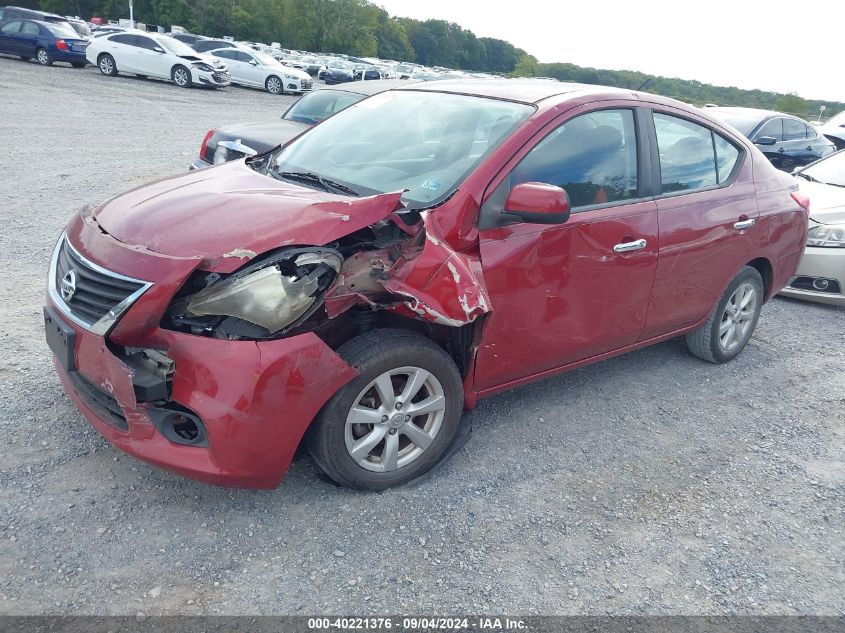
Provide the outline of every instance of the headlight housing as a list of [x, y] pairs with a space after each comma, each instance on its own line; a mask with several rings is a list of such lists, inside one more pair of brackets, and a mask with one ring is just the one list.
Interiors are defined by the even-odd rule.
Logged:
[[824, 247], [845, 248], [845, 225], [828, 225], [820, 224], [810, 229], [808, 233], [807, 246]]
[[324, 293], [335, 281], [343, 260], [339, 252], [324, 248], [292, 248], [278, 252], [227, 277], [209, 284], [204, 288], [172, 304], [170, 312], [174, 322], [193, 326], [201, 321], [203, 333], [220, 335], [230, 338], [269, 338], [280, 334], [305, 320], [321, 305]]
[[212, 66], [206, 63], [202, 62], [195, 62], [191, 65], [197, 69], [206, 72], [213, 72], [214, 70]]

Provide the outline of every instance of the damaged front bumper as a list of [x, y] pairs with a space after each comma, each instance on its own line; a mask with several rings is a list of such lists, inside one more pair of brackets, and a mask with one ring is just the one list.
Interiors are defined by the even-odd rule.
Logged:
[[[61, 294], [48, 293], [45, 324], [56, 367], [66, 392], [81, 412], [106, 439], [125, 452], [164, 469], [208, 483], [248, 488], [272, 488], [280, 483], [309, 424], [326, 401], [358, 373], [312, 333], [268, 341], [232, 341], [196, 336], [158, 328], [158, 318], [183, 279], [198, 265], [196, 260], [172, 258], [128, 247], [103, 234], [96, 235], [90, 226], [78, 219], [70, 226], [67, 237], [84, 260], [107, 261], [113, 272], [147, 270], [152, 283], [142, 299], [129, 306], [112, 330], [99, 334], [73, 317]], [[195, 430], [180, 434], [187, 424]], [[50, 286], [57, 282], [51, 270]]]

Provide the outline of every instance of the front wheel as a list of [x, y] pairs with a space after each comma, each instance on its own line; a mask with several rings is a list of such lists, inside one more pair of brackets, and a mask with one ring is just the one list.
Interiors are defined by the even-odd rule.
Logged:
[[337, 352], [344, 360], [359, 371], [359, 375], [335, 394], [324, 407], [309, 429], [306, 440], [310, 452], [323, 471], [338, 484], [360, 490], [381, 490], [410, 482], [434, 466], [450, 445], [457, 431], [463, 407], [463, 391], [461, 377], [453, 360], [437, 345], [419, 334], [400, 329], [379, 329], [359, 336], [340, 347]]
[[279, 77], [271, 75], [272, 76], [268, 77], [265, 83], [265, 87], [268, 92], [272, 94], [277, 95], [283, 94], [284, 90], [282, 81]]
[[764, 286], [759, 272], [754, 268], [747, 266], [741, 270], [728, 287], [705, 324], [687, 335], [686, 340], [688, 348], [695, 356], [714, 363], [725, 363], [736, 357], [744, 348], [750, 339], [759, 318], [764, 298]]
[[190, 71], [185, 67], [181, 65], [176, 65], [172, 71], [172, 81], [178, 86], [184, 88], [190, 88], [192, 83]]
[[52, 65], [54, 60], [50, 54], [46, 49], [42, 48], [38, 48], [36, 52], [36, 59], [39, 64], [44, 66], [48, 66]]

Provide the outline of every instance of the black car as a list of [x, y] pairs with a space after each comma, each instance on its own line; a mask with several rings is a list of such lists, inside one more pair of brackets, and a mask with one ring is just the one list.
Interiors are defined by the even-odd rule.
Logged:
[[376, 67], [371, 65], [369, 66], [362, 64], [355, 64], [353, 72], [354, 78], [356, 80], [379, 80], [382, 78], [381, 73]]
[[707, 113], [712, 115], [735, 128], [751, 140], [779, 170], [789, 171], [815, 161], [835, 151], [835, 145], [819, 133], [813, 126], [797, 117], [774, 111], [737, 107], [706, 107]]
[[355, 81], [355, 70], [353, 64], [345, 61], [334, 61], [328, 66], [322, 76], [322, 78], [327, 85], [331, 85]]
[[[169, 36], [182, 42], [192, 47], [193, 48], [198, 42], [203, 40], [208, 39], [203, 36], [180, 32], [172, 33], [168, 33]], [[227, 43], [230, 45], [232, 43]]]
[[367, 97], [397, 87], [406, 86], [409, 82], [389, 81], [367, 81], [340, 88], [326, 88], [310, 92], [294, 104], [278, 119], [264, 122], [234, 125], [209, 131], [203, 141], [198, 158], [191, 164], [190, 169], [197, 169], [266, 152], [298, 135], [310, 127]]
[[194, 44], [188, 44], [196, 51], [200, 53], [205, 53], [212, 50], [222, 48], [232, 48], [236, 45], [231, 41], [220, 39], [216, 39], [198, 38]]

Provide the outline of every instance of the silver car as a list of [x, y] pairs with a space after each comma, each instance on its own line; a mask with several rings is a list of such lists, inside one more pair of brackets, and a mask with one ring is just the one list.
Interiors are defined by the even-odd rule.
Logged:
[[796, 274], [782, 291], [782, 295], [823, 303], [845, 306], [845, 150], [841, 150], [794, 172], [801, 182], [801, 192], [810, 198], [810, 225], [807, 244]]

